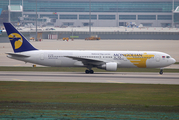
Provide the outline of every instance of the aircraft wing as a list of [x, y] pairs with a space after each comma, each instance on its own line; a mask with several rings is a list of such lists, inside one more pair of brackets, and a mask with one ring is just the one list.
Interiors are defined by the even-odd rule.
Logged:
[[98, 66], [103, 64], [107, 62], [95, 59], [85, 58], [70, 56], [64, 56], [70, 58], [71, 58], [75, 60], [81, 61], [84, 65], [89, 65]]
[[5, 53], [14, 57], [30, 57], [30, 56], [17, 53]]

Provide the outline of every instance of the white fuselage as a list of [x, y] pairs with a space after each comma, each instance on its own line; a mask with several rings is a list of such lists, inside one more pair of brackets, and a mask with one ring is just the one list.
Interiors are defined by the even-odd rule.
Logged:
[[[85, 51], [65, 50], [35, 50], [33, 51], [29, 51], [25, 52], [17, 53], [18, 54], [29, 56], [30, 57], [21, 57], [10, 55], [8, 55], [8, 57], [14, 59], [26, 62], [42, 65], [46, 66], [61, 67], [85, 67], [90, 68], [95, 67], [108, 70], [111, 70], [106, 68], [107, 63], [116, 63], [117, 67], [120, 68], [162, 68], [170, 65], [174, 63], [175, 63], [175, 59], [171, 58], [168, 54], [162, 52], [148, 51]], [[113, 68], [113, 64], [108, 64], [112, 66]]]
[[[100, 69], [104, 69], [108, 71], [116, 71], [118, 67], [119, 68], [162, 68], [170, 65], [176, 62], [174, 58], [171, 58], [171, 56], [167, 54], [162, 52], [148, 51], [86, 51], [64, 50], [39, 50], [32, 46], [24, 36], [10, 23], [3, 23], [5, 27], [11, 44], [14, 51], [14, 53], [7, 53], [8, 55], [7, 57], [18, 60], [31, 63], [47, 66], [60, 67], [85, 67], [88, 69], [84, 72], [88, 74], [88, 73], [93, 74], [94, 72], [91, 68], [95, 67]], [[163, 74], [163, 70], [161, 70], [159, 74]]]

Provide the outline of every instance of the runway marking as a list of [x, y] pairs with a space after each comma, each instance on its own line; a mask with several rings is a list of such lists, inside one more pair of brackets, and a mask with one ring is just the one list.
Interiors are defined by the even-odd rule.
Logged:
[[112, 81], [108, 81], [106, 82], [115, 83], [122, 83], [124, 82]]
[[11, 79], [17, 81], [22, 81], [27, 82], [27, 80], [23, 80], [17, 79]]

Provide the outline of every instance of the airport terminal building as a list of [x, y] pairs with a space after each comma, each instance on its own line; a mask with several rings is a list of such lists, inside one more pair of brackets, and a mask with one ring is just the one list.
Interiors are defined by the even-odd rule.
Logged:
[[[37, 0], [37, 9], [38, 25], [44, 26], [48, 25], [52, 25], [61, 27], [66, 26], [89, 26], [89, 22], [94, 27], [107, 27], [130, 26], [137, 26], [141, 25], [149, 27], [179, 27], [179, 0], [121, 0]], [[14, 23], [18, 23], [25, 24], [29, 23], [36, 24], [36, 0], [0, 0], [0, 13], [1, 11], [0, 20], [0, 24], [5, 21], [10, 21]]]

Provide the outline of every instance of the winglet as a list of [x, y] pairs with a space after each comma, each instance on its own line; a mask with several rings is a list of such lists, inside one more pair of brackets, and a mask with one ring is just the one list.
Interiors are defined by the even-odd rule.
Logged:
[[28, 51], [37, 50], [37, 49], [33, 47], [23, 35], [10, 23], [3, 23], [7, 32], [7, 34], [11, 43], [13, 49], [15, 53], [19, 52], [23, 52]]

